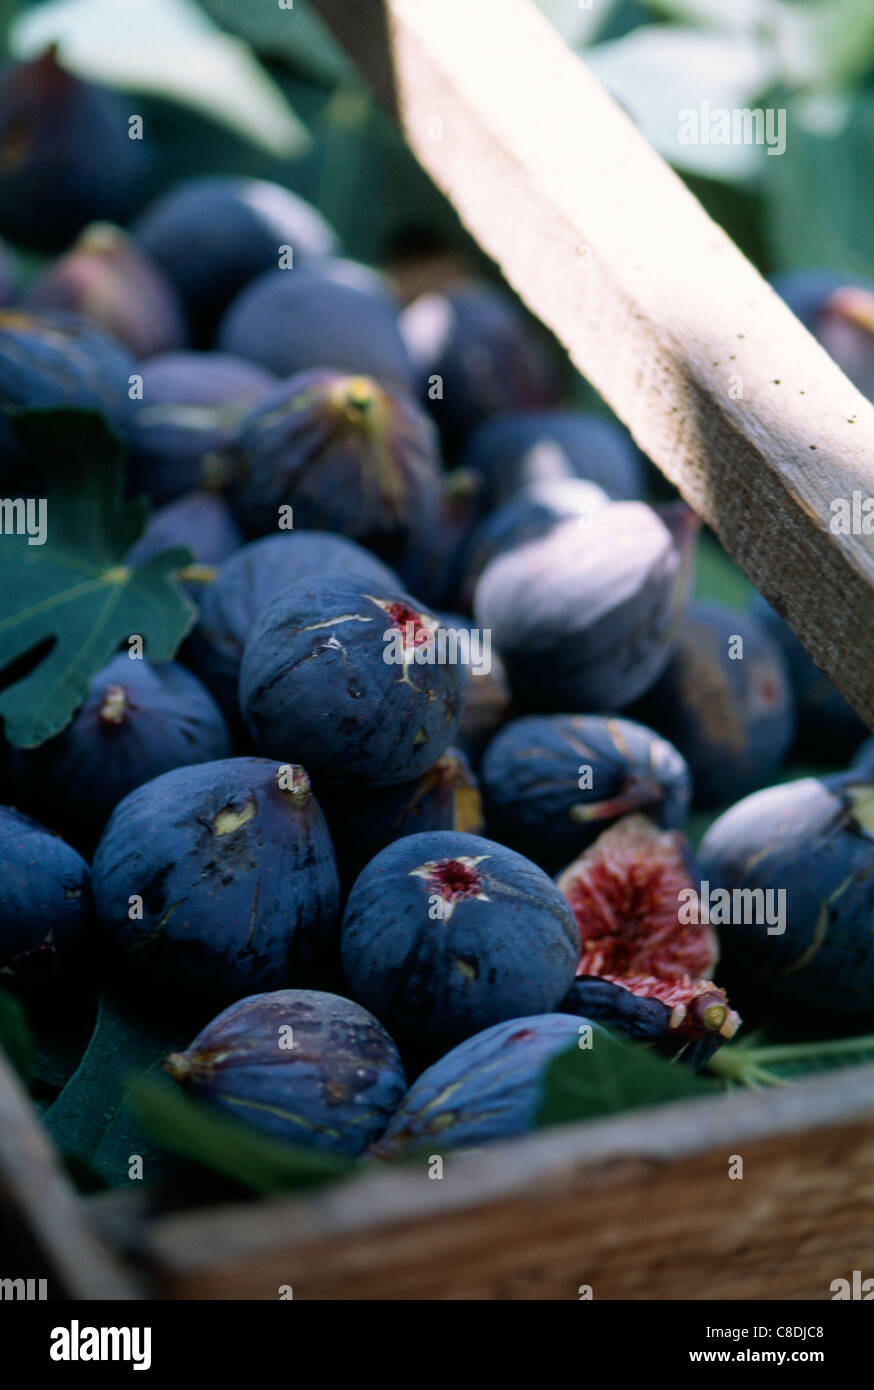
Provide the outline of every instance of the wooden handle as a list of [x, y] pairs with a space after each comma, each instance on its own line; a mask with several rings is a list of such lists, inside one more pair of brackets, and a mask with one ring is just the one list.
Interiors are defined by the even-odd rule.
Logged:
[[820, 665], [870, 725], [874, 726], [874, 682], [866, 635], [874, 630], [874, 549], [868, 536], [832, 534], [830, 503], [874, 492], [874, 408], [848, 381], [528, 0], [316, 0], [320, 10], [396, 112], [413, 152], [527, 305], [556, 334], [578, 366], [756, 585], [791, 625]]

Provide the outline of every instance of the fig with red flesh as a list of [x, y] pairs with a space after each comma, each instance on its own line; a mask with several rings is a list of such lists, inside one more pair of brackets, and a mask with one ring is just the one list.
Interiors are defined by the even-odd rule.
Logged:
[[[563, 1007], [600, 1020], [636, 1037], [657, 1037], [659, 1050], [688, 1053], [697, 1066], [710, 1054], [697, 1043], [707, 1038], [713, 1050], [737, 1031], [741, 1021], [711, 979], [719, 955], [716, 935], [703, 913], [683, 910], [697, 892], [692, 877], [691, 855], [685, 838], [678, 831], [661, 831], [642, 815], [631, 815], [613, 824], [573, 863], [558, 876], [557, 883], [572, 907], [580, 934], [581, 955], [577, 968], [577, 981]], [[621, 996], [595, 987], [590, 977], [620, 987], [641, 1002], [639, 1010]], [[653, 1031], [651, 1000], [665, 1005], [661, 1034]]]

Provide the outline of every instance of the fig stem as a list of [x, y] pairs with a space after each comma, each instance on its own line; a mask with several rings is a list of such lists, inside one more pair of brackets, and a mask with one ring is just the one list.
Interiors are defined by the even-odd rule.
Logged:
[[874, 1034], [852, 1038], [763, 1046], [738, 1045], [721, 1049], [707, 1063], [708, 1070], [721, 1077], [757, 1089], [756, 1082], [768, 1085], [788, 1084], [789, 1078], [780, 1077], [767, 1068], [775, 1064], [840, 1057], [874, 1052]]
[[216, 578], [218, 572], [217, 567], [193, 563], [175, 572], [175, 577], [180, 581], [205, 584], [213, 582]]

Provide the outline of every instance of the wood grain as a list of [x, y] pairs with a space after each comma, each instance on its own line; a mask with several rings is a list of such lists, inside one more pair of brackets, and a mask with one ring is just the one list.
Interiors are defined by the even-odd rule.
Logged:
[[[863, 1067], [766, 1093], [674, 1105], [592, 1124], [571, 1126], [445, 1160], [443, 1180], [430, 1180], [423, 1167], [371, 1174], [307, 1198], [169, 1217], [150, 1226], [142, 1252], [158, 1289], [173, 1298], [277, 1298], [280, 1285], [292, 1285], [295, 1299], [577, 1299], [580, 1285], [591, 1285], [595, 1299], [826, 1299], [833, 1279], [870, 1266], [874, 1243], [874, 1067]], [[743, 1158], [743, 1179], [728, 1178], [731, 1155]]]
[[[142, 1297], [142, 1287], [109, 1246], [103, 1242], [86, 1217], [84, 1208], [66, 1177], [48, 1137], [40, 1125], [31, 1102], [0, 1051], [0, 1251], [3, 1257], [2, 1278], [34, 1277], [47, 1279], [49, 1298], [125, 1300]], [[10, 1258], [28, 1261], [27, 1269], [5, 1266]]]
[[575, 362], [753, 581], [790, 623], [816, 659], [868, 723], [874, 725], [874, 679], [865, 633], [874, 630], [874, 553], [868, 536], [832, 534], [830, 504], [837, 498], [874, 495], [874, 408], [847, 380], [528, 0], [318, 0], [319, 8], [398, 114], [411, 149], [524, 301], [554, 331]]

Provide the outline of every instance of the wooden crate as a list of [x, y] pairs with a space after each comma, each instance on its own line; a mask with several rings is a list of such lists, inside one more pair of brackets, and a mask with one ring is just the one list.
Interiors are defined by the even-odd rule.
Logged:
[[[317, 0], [320, 8], [400, 120], [412, 150], [522, 298], [567, 347], [572, 358], [760, 589], [788, 619], [820, 664], [865, 718], [874, 721], [870, 655], [855, 634], [874, 630], [874, 558], [861, 537], [831, 534], [828, 500], [874, 489], [874, 408], [856, 391], [526, 0]], [[363, 1176], [304, 1198], [158, 1215], [136, 1190], [78, 1199], [15, 1080], [0, 1062], [0, 1216], [56, 1293], [85, 1298], [277, 1298], [282, 1285], [302, 1299], [517, 1298], [574, 1299], [589, 1285], [596, 1299], [828, 1298], [830, 1280], [870, 1264], [874, 1226], [874, 1067], [861, 1067], [768, 1092], [693, 1102], [555, 1130], [446, 1160], [442, 1181], [409, 1169]], [[728, 1175], [740, 1158], [743, 1178]]]

